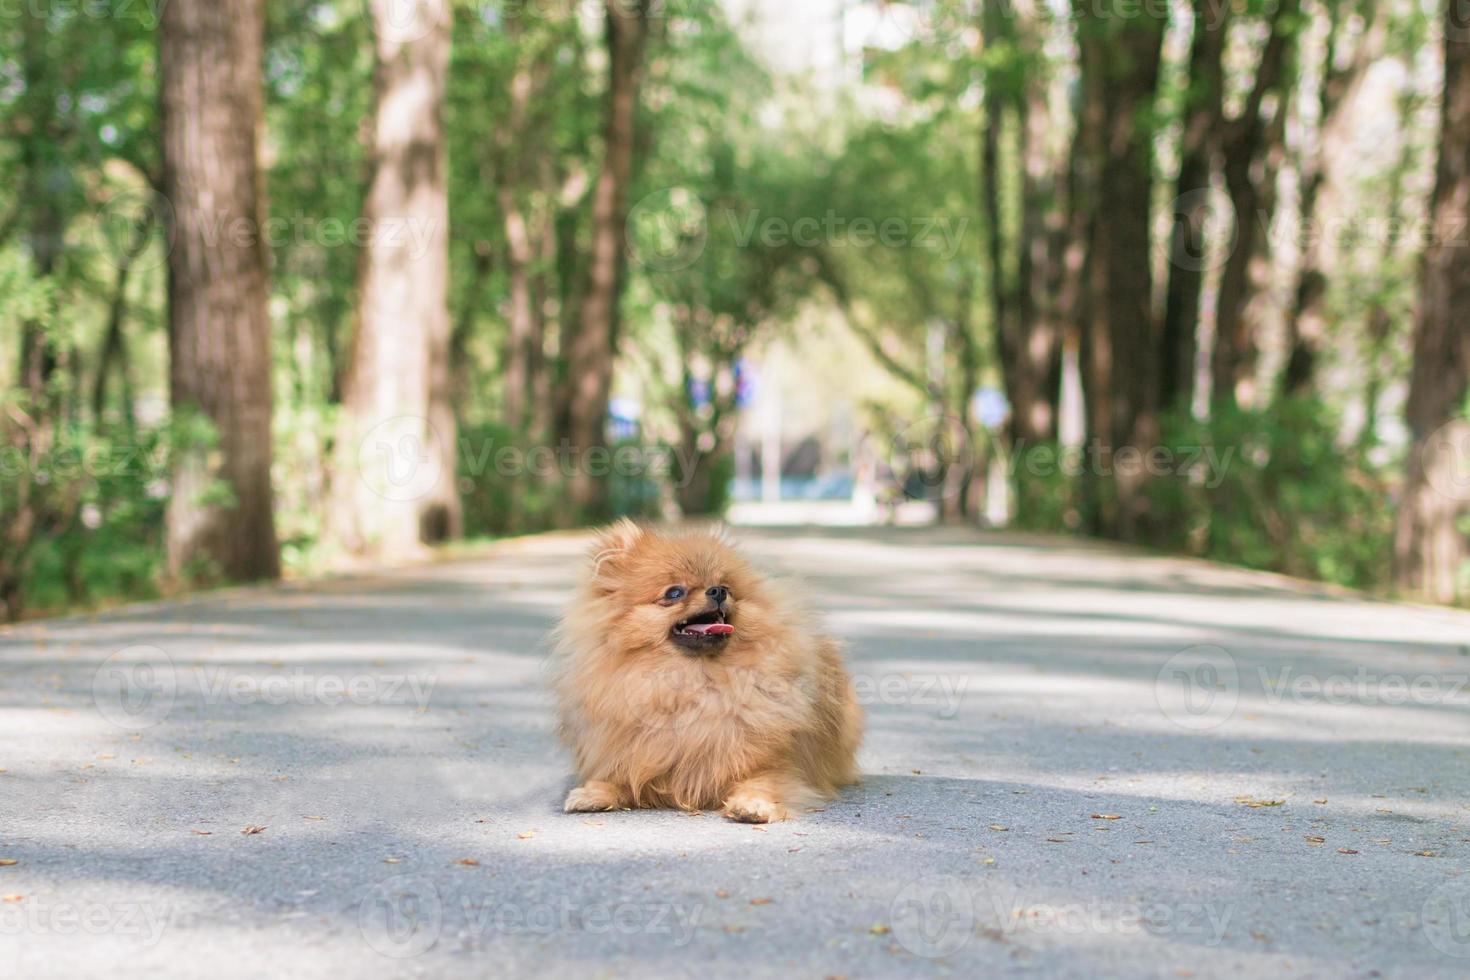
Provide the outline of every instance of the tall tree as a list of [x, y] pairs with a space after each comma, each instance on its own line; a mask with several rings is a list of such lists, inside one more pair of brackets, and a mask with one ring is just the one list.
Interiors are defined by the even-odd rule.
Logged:
[[1230, 7], [1224, 0], [1195, 0], [1193, 35], [1189, 65], [1188, 103], [1181, 143], [1181, 162], [1175, 189], [1175, 211], [1170, 250], [1170, 266], [1161, 339], [1159, 407], [1187, 410], [1193, 399], [1198, 329], [1207, 256], [1214, 244], [1206, 240], [1207, 226], [1211, 213], [1209, 201], [1223, 115], [1224, 83], [1223, 59]]
[[[985, 4], [982, 26], [985, 33], [985, 116], [981, 147], [980, 193], [986, 221], [992, 315], [1006, 393], [1011, 406], [1009, 433], [1014, 446], [1027, 446], [1055, 438], [1061, 374], [1061, 332], [1052, 300], [1061, 274], [1057, 166], [1050, 147], [1050, 82], [1043, 55], [1044, 41], [1042, 15], [1031, 3], [1010, 10], [1000, 4]], [[1008, 268], [1002, 205], [1002, 136], [1005, 129], [1014, 129], [1020, 150], [1020, 213], [1014, 275]]]
[[[1085, 0], [1075, 0], [1080, 53], [1083, 107], [1079, 121], [1085, 171], [1085, 204], [1091, 215], [1083, 283], [1088, 297], [1079, 306], [1087, 311], [1081, 330], [1089, 430], [1095, 458], [1089, 470], [1094, 480], [1093, 521], [1097, 530], [1129, 540], [1138, 536], [1143, 506], [1144, 470], [1121, 454], [1153, 444], [1157, 439], [1157, 342], [1152, 303], [1152, 277], [1149, 261], [1153, 155], [1153, 114], [1166, 22], [1164, 13], [1153, 9], [1131, 18], [1107, 16]], [[1109, 485], [1098, 479], [1105, 473], [1113, 474]]]
[[261, 179], [257, 158], [257, 134], [261, 119], [263, 6], [258, 0], [173, 0], [164, 7], [160, 30], [161, 102], [164, 194], [172, 204], [173, 222], [168, 281], [171, 403], [177, 418], [198, 414], [211, 424], [218, 439], [217, 449], [195, 442], [180, 449], [174, 461], [172, 494], [167, 511], [167, 562], [174, 577], [219, 573], [231, 579], [271, 578], [280, 574], [270, 475], [272, 400], [265, 244], [261, 236]]
[[369, 237], [359, 254], [357, 315], [352, 349], [343, 388], [344, 419], [335, 480], [333, 519], [339, 544], [349, 553], [380, 556], [413, 553], [423, 541], [439, 540], [459, 532], [460, 518], [455, 464], [457, 441], [455, 416], [451, 405], [450, 332], [446, 293], [448, 252], [447, 169], [442, 115], [450, 47], [449, 0], [415, 0], [408, 10], [394, 0], [371, 0], [375, 36], [374, 115], [368, 152], [369, 182], [362, 215]]
[[[636, 125], [639, 91], [650, 28], [647, 0], [605, 0], [605, 19], [609, 66], [603, 125], [603, 159], [592, 201], [592, 238], [579, 317], [566, 353], [569, 386], [568, 433], [571, 444], [582, 452], [602, 444], [616, 350], [618, 310], [626, 264], [624, 237], [637, 136]], [[587, 515], [596, 516], [605, 508], [606, 483], [594, 478], [585, 464], [575, 468], [570, 490], [572, 504]]]
[[1443, 603], [1464, 597], [1459, 578], [1470, 553], [1466, 535], [1456, 527], [1470, 500], [1470, 422], [1463, 416], [1470, 379], [1470, 333], [1464, 314], [1470, 307], [1470, 254], [1459, 235], [1470, 221], [1470, 45], [1465, 42], [1466, 23], [1459, 4], [1452, 1], [1445, 4], [1444, 75], [1438, 165], [1431, 206], [1434, 235], [1425, 253], [1421, 273], [1419, 309], [1414, 338], [1413, 362], [1406, 416], [1413, 440], [1396, 539], [1396, 575], [1401, 588]]
[[1218, 406], [1234, 406], [1238, 392], [1248, 386], [1256, 370], [1258, 338], [1247, 306], [1264, 286], [1262, 254], [1270, 247], [1260, 234], [1275, 214], [1276, 178], [1284, 163], [1287, 88], [1294, 69], [1297, 40], [1301, 27], [1300, 0], [1280, 0], [1271, 15], [1270, 28], [1253, 85], [1238, 116], [1228, 121], [1222, 138], [1223, 172], [1235, 217], [1235, 240], [1221, 277], [1216, 314], [1215, 345], [1212, 362], [1212, 403]]
[[[1378, 0], [1358, 0], [1356, 8], [1334, 3], [1323, 5], [1328, 27], [1319, 82], [1317, 123], [1314, 143], [1301, 159], [1300, 226], [1313, 229], [1324, 193], [1330, 186], [1333, 165], [1340, 166], [1349, 108], [1383, 46], [1386, 33], [1386, 18], [1379, 16]], [[1281, 394], [1302, 396], [1311, 390], [1321, 350], [1326, 341], [1328, 274], [1328, 249], [1324, 234], [1311, 234], [1297, 272], [1293, 299], [1285, 320], [1288, 357], [1281, 381]], [[1362, 18], [1365, 30], [1348, 57], [1342, 57], [1349, 15], [1356, 13]], [[1392, 193], [1396, 196], [1401, 192], [1396, 185]]]

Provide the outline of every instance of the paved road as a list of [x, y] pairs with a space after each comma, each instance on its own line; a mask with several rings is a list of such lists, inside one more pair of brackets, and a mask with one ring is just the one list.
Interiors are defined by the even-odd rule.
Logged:
[[1470, 969], [1470, 616], [1336, 596], [1265, 576], [1081, 545], [956, 531], [796, 531], [744, 532], [759, 561], [809, 579], [851, 651], [869, 717], [864, 784], [818, 814], [765, 828], [676, 813], [560, 814], [567, 779], [541, 686], [543, 643], [583, 541], [570, 536], [508, 541], [482, 559], [333, 583], [242, 591], [0, 631], [0, 975], [160, 977], [601, 976], [1119, 976], [1452, 977]]

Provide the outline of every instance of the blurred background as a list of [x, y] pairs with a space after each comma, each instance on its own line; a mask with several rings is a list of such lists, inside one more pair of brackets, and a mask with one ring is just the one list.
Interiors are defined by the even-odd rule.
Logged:
[[1099, 537], [1444, 603], [1470, 596], [1470, 429], [1464, 421], [1470, 342], [1470, 15], [1452, 0], [10, 0], [0, 12], [0, 615], [16, 619], [222, 582], [302, 575], [473, 547], [474, 540], [598, 522], [613, 516], [839, 524], [950, 522]]

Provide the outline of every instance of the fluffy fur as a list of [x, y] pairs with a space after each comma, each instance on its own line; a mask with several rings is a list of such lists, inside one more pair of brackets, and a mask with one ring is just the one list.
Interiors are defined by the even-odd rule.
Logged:
[[[568, 813], [644, 807], [719, 808], [732, 820], [765, 823], [834, 797], [840, 787], [856, 781], [855, 757], [864, 721], [837, 644], [782, 584], [762, 577], [718, 534], [664, 534], [623, 521], [598, 534], [583, 580], [556, 634], [552, 677], [563, 739], [573, 754], [579, 784], [564, 801]], [[676, 634], [679, 623], [718, 611], [734, 633], [695, 641]], [[668, 597], [675, 585], [686, 591], [680, 599]]]

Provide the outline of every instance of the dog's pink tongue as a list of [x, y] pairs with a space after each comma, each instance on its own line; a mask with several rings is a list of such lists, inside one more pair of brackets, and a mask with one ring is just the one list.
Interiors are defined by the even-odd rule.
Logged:
[[711, 624], [691, 624], [686, 627], [686, 631], [694, 633], [722, 635], [734, 633], [734, 627], [728, 624], [722, 623], [713, 623]]

